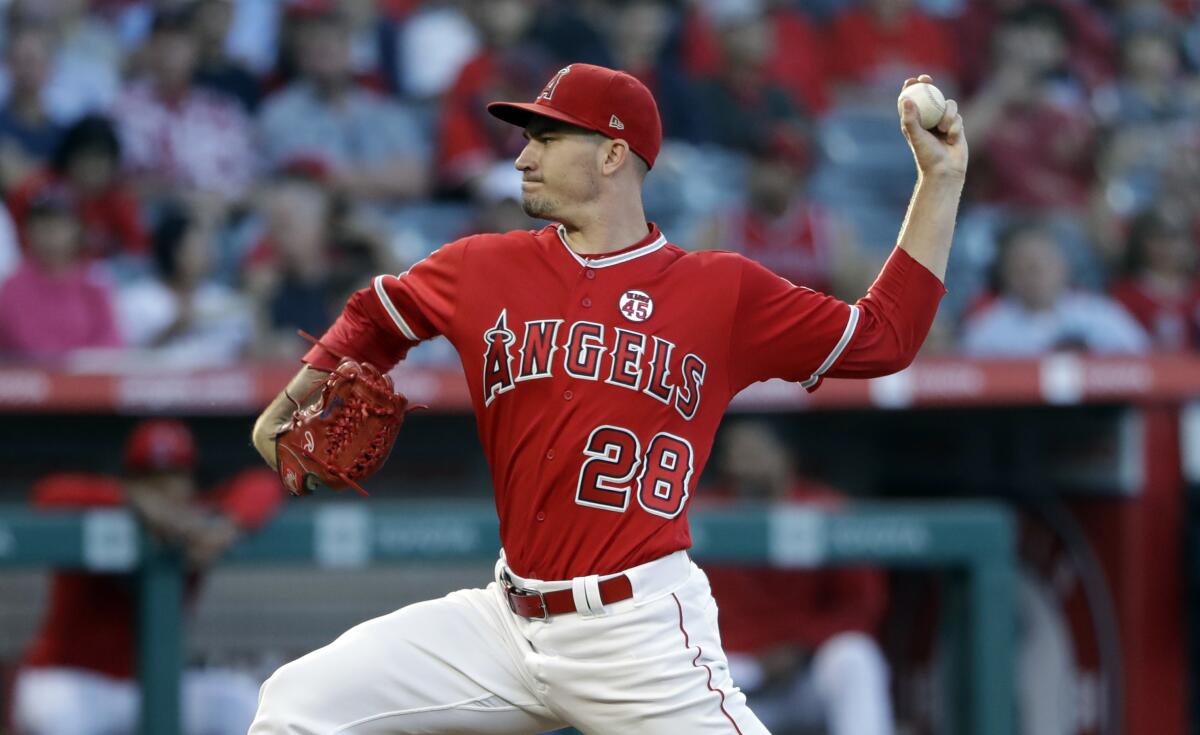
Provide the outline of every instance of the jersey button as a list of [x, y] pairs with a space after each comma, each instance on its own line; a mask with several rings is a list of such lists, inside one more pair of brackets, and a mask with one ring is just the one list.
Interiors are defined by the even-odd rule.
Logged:
[[586, 278], [593, 280], [596, 278], [596, 274], [594, 270], [589, 268], [590, 269], [585, 270], [585, 274]]
[[582, 306], [589, 309], [592, 305], [592, 300], [588, 297], [584, 297], [581, 302]]
[[573, 392], [570, 390], [566, 390], [562, 393], [564, 400], [571, 400], [573, 397]]
[[546, 455], [546, 459], [551, 460], [553, 460], [555, 455], [555, 450], [551, 449], [547, 451]]
[[540, 522], [545, 520], [545, 513], [540, 511], [536, 514], [536, 520]]

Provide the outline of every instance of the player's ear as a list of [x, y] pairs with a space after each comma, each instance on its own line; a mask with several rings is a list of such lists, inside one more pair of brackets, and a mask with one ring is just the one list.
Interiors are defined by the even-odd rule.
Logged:
[[622, 139], [605, 139], [600, 147], [601, 169], [603, 175], [610, 176], [614, 174], [624, 165], [628, 163], [631, 153], [627, 143]]

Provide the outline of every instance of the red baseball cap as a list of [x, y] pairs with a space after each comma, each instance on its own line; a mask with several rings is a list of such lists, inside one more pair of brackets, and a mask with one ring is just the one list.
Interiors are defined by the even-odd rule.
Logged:
[[532, 103], [492, 102], [487, 105], [488, 112], [505, 122], [524, 127], [533, 115], [547, 117], [593, 131], [614, 139], [623, 138], [636, 154], [652, 167], [661, 147], [662, 135], [660, 116], [653, 96], [644, 84], [625, 72], [588, 64], [574, 63], [558, 71]]
[[127, 470], [139, 472], [191, 469], [195, 465], [197, 453], [194, 437], [188, 426], [177, 420], [167, 419], [151, 419], [139, 423], [126, 440], [124, 462]]

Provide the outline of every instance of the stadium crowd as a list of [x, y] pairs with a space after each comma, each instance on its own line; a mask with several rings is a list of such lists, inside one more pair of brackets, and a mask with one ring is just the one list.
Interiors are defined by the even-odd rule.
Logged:
[[[2, 0], [0, 111], [0, 359], [98, 365], [141, 364], [195, 366], [300, 355], [296, 328], [319, 335], [351, 292], [378, 272], [400, 272], [442, 243], [476, 231], [539, 228], [521, 210], [514, 158], [524, 144], [519, 131], [486, 115], [486, 100], [534, 98], [557, 68], [574, 60], [624, 68], [646, 82], [659, 100], [667, 142], [647, 185], [647, 213], [681, 247], [739, 250], [793, 281], [852, 300], [861, 295], [894, 243], [916, 172], [894, 116], [895, 97], [903, 79], [923, 71], [962, 106], [973, 154], [944, 304], [927, 352], [1026, 356], [1061, 349], [1132, 353], [1200, 350], [1200, 15], [1190, 0], [239, 0]], [[454, 362], [453, 352], [445, 345], [418, 349], [415, 359]]]

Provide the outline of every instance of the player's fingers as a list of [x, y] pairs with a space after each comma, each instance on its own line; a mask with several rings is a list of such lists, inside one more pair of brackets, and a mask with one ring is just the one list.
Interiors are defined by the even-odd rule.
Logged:
[[915, 134], [921, 128], [919, 116], [915, 103], [910, 99], [903, 99], [901, 107], [901, 126], [907, 135]]
[[922, 74], [918, 76], [918, 81], [924, 83], [932, 83], [932, 77], [927, 74]]
[[907, 87], [913, 84], [917, 83], [917, 78], [911, 77], [905, 80], [902, 86], [902, 89]]
[[938, 130], [944, 133], [948, 133], [950, 128], [958, 117], [957, 104], [955, 100], [948, 99], [943, 114], [937, 126]]
[[961, 138], [963, 130], [963, 122], [961, 116], [957, 116], [946, 132], [945, 139], [948, 144], [954, 144]]

